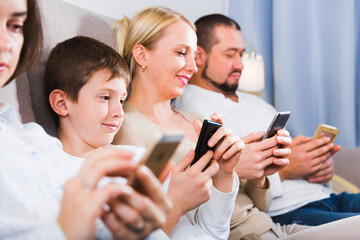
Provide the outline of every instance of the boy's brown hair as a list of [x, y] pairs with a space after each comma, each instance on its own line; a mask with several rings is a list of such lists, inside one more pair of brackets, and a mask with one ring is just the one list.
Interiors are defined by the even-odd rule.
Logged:
[[[62, 90], [73, 102], [77, 102], [80, 89], [90, 80], [94, 73], [107, 68], [110, 71], [111, 75], [108, 80], [115, 78], [121, 78], [125, 80], [127, 85], [128, 85], [130, 78], [129, 69], [124, 59], [111, 47], [97, 40], [88, 37], [78, 36], [59, 43], [51, 52], [47, 61], [45, 71], [45, 95], [47, 100], [51, 92], [56, 89]], [[59, 120], [58, 115], [54, 112], [49, 104], [48, 104], [56, 124], [59, 126]]]

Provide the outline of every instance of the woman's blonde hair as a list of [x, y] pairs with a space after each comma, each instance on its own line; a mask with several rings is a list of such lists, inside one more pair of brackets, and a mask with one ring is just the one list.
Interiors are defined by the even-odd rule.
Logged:
[[125, 58], [130, 70], [131, 77], [134, 76], [136, 68], [136, 62], [132, 54], [133, 48], [138, 44], [143, 45], [146, 49], [151, 49], [153, 45], [161, 36], [164, 28], [178, 20], [182, 20], [187, 23], [196, 31], [194, 24], [192, 23], [181, 14], [165, 7], [159, 6], [155, 7], [149, 7], [139, 12], [131, 19], [125, 17], [121, 20], [115, 21], [113, 25], [113, 31], [115, 32], [117, 39], [117, 51]]

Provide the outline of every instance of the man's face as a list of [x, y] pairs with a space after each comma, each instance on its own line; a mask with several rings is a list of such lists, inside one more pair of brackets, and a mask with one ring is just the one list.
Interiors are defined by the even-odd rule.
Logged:
[[202, 77], [206, 80], [212, 85], [219, 90], [224, 93], [230, 94], [234, 94], [238, 86], [239, 81], [243, 67], [242, 59], [241, 58], [243, 54], [245, 49], [242, 35], [241, 31], [234, 29], [236, 28], [221, 25], [214, 28], [214, 33], [218, 41], [217, 43], [213, 45], [209, 53], [207, 53], [207, 58], [204, 65], [204, 69], [202, 73]]

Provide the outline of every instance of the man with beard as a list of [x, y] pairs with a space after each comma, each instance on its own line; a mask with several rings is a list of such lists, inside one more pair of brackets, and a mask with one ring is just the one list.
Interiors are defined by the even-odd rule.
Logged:
[[[214, 112], [218, 112], [224, 114], [224, 125], [230, 128], [243, 139], [246, 145], [241, 158], [254, 159], [261, 159], [268, 152], [261, 138], [268, 127], [277, 110], [257, 96], [237, 91], [237, 88], [243, 67], [241, 58], [245, 49], [240, 26], [233, 20], [221, 14], [212, 14], [203, 17], [195, 22], [198, 39], [198, 53], [195, 58], [198, 70], [191, 79], [182, 96], [173, 102], [173, 108], [196, 112], [207, 118]], [[294, 223], [313, 226], [356, 215], [360, 212], [359, 195], [344, 193], [337, 195], [331, 193], [331, 188], [328, 182], [332, 177], [334, 173], [331, 155], [340, 150], [340, 146], [332, 144], [327, 136], [313, 141], [310, 137], [298, 136], [293, 139], [291, 146], [290, 164], [284, 168], [270, 178], [273, 199], [268, 212], [275, 222], [286, 224]], [[246, 172], [251, 170], [250, 165], [237, 166], [237, 172], [240, 178], [246, 179]], [[238, 221], [233, 215], [232, 223], [233, 231]], [[238, 204], [236, 208], [242, 208]]]

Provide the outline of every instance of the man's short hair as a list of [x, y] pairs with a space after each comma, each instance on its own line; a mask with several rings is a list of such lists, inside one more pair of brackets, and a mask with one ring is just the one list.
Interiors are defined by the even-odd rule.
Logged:
[[[120, 55], [119, 53], [109, 46], [97, 40], [87, 37], [79, 36], [64, 41], [58, 44], [51, 52], [47, 61], [45, 71], [45, 95], [47, 100], [51, 92], [56, 89], [62, 90], [73, 102], [77, 103], [80, 89], [90, 80], [94, 73], [106, 69], [110, 71], [111, 75], [108, 80], [115, 78], [123, 78], [128, 85], [130, 78], [129, 70], [125, 61]], [[52, 109], [49, 103], [48, 105], [50, 108], [57, 126], [59, 122], [58, 117]]]
[[204, 49], [207, 53], [211, 50], [212, 46], [218, 42], [218, 40], [214, 33], [215, 26], [216, 27], [222, 25], [222, 26], [226, 26], [235, 28], [237, 30], [241, 31], [239, 24], [232, 19], [224, 15], [220, 14], [210, 14], [204, 16], [200, 18], [195, 22], [196, 30], [198, 41], [198, 45]]

